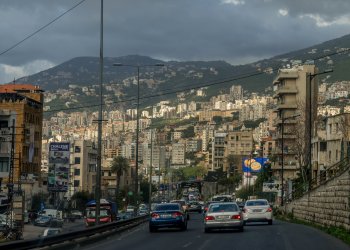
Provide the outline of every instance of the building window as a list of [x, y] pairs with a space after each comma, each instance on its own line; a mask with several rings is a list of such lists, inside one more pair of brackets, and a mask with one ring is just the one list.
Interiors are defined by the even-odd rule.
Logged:
[[79, 187], [80, 185], [80, 180], [74, 180], [74, 187]]
[[80, 146], [75, 146], [74, 151], [76, 153], [80, 153], [81, 151], [81, 150]]
[[80, 157], [75, 157], [74, 164], [80, 164]]
[[8, 128], [8, 121], [4, 120], [1, 120], [0, 123], [0, 128]]
[[9, 172], [9, 158], [5, 157], [0, 157], [0, 172]]
[[80, 176], [80, 169], [74, 169], [74, 175], [76, 176]]

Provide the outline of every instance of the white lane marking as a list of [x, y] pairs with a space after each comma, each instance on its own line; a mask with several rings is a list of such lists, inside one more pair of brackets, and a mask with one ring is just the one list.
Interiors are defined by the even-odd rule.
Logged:
[[190, 242], [184, 245], [183, 244], [183, 248], [186, 248], [192, 244], [192, 242]]

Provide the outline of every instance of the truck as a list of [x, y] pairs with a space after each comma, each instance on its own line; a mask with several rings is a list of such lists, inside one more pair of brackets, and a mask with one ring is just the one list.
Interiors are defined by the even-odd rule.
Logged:
[[[99, 224], [101, 224], [111, 222], [116, 220], [117, 216], [117, 207], [115, 202], [107, 200], [108, 199], [100, 199], [100, 209]], [[96, 224], [96, 202], [95, 200], [91, 200], [86, 204], [85, 217], [85, 223], [86, 227], [92, 226]]]

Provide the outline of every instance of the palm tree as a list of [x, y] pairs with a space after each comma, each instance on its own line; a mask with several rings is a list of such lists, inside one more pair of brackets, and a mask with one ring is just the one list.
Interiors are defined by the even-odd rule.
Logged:
[[120, 181], [121, 177], [129, 168], [129, 164], [128, 160], [124, 157], [120, 156], [118, 156], [114, 158], [111, 164], [111, 172], [116, 174], [116, 200], [117, 200], [119, 193], [120, 185]]

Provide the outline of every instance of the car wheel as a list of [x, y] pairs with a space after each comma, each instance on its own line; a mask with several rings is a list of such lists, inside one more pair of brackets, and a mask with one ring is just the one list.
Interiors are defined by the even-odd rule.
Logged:
[[244, 221], [243, 224], [244, 227], [246, 225], [246, 221]]
[[209, 228], [205, 228], [204, 231], [206, 233], [210, 233], [211, 230]]
[[272, 225], [272, 222], [274, 221], [270, 220], [268, 221], [268, 225]]
[[187, 216], [187, 220], [190, 220], [190, 217], [188, 213]]
[[242, 225], [239, 229], [239, 232], [243, 232], [244, 231], [244, 227]]
[[184, 223], [183, 226], [182, 224], [180, 229], [183, 231], [187, 230], [187, 223]]

